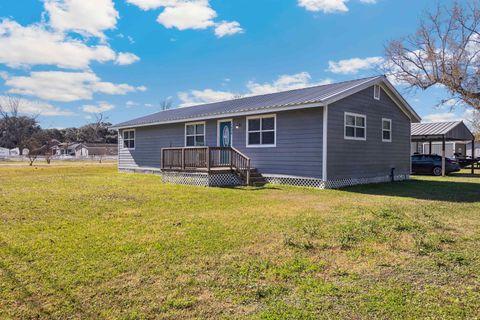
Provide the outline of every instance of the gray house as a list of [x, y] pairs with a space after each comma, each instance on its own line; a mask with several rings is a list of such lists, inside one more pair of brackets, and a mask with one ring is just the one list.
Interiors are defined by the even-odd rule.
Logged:
[[379, 76], [326, 85], [318, 86], [189, 107], [168, 110], [118, 124], [113, 127], [119, 131], [119, 171], [162, 174], [163, 181], [199, 185], [220, 185], [276, 183], [328, 188], [333, 188], [356, 184], [408, 179], [410, 174], [410, 126], [412, 122], [419, 122], [420, 118], [385, 77]]

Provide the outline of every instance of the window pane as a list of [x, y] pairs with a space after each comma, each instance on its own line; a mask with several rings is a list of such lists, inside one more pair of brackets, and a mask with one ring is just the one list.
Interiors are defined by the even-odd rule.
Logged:
[[198, 134], [203, 135], [204, 133], [204, 125], [202, 124], [198, 124], [200, 125], [196, 125], [196, 134]]
[[356, 117], [356, 126], [365, 127], [365, 119], [362, 117]]
[[390, 131], [383, 131], [383, 139], [386, 140], [390, 140]]
[[189, 146], [194, 146], [195, 144], [194, 145], [195, 141], [195, 138], [192, 136], [188, 136], [186, 140], [186, 145]]
[[123, 138], [125, 139], [129, 139], [129, 131], [123, 131]]
[[129, 140], [124, 140], [124, 148], [129, 148]]
[[203, 135], [201, 136], [197, 136], [195, 137], [196, 145], [197, 146], [204, 146], [204, 137]]
[[346, 118], [346, 125], [355, 125], [355, 117], [353, 116], [347, 115]]
[[389, 130], [390, 128], [390, 122], [388, 121], [383, 121], [383, 129]]
[[345, 133], [347, 137], [353, 137], [355, 136], [354, 129], [353, 127], [346, 127], [346, 131]]
[[189, 135], [193, 135], [194, 133], [195, 126], [193, 125], [188, 125], [186, 130], [186, 134]]
[[248, 121], [248, 129], [249, 131], [253, 131], [260, 130], [260, 119], [251, 119], [249, 120]]
[[365, 129], [363, 128], [356, 128], [355, 131], [356, 134], [354, 135], [358, 138], [364, 138], [365, 136]]
[[133, 149], [135, 148], [135, 141], [134, 140], [130, 140], [130, 148]]
[[274, 118], [272, 117], [268, 117], [270, 118], [263, 118], [262, 121], [262, 130], [273, 130], [274, 128]]
[[263, 132], [262, 135], [262, 144], [274, 144], [275, 142], [275, 137], [274, 132]]
[[130, 131], [130, 139], [134, 139], [135, 137], [135, 131]]
[[258, 133], [249, 133], [248, 136], [248, 144], [252, 145], [256, 145], [260, 144], [260, 133], [256, 132]]

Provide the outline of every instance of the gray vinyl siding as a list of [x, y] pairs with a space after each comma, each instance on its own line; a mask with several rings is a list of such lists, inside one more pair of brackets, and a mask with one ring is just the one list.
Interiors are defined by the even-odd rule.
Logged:
[[[328, 108], [328, 135], [327, 170], [328, 180], [351, 178], [365, 178], [389, 175], [391, 168], [395, 168], [395, 174], [410, 174], [410, 120], [391, 99], [382, 88], [381, 100], [373, 99], [373, 86], [369, 88], [331, 104]], [[367, 128], [366, 141], [344, 139], [344, 112], [363, 114], [367, 116], [366, 124]], [[382, 142], [382, 118], [392, 119], [392, 142]]]
[[252, 159], [252, 167], [257, 168], [261, 172], [265, 174], [274, 174], [305, 177], [311, 177], [322, 178], [322, 153], [323, 131], [323, 108], [311, 108], [308, 109], [280, 112], [276, 113], [276, 147], [246, 148], [246, 117], [234, 118], [234, 124], [240, 124], [240, 129], [234, 129], [233, 134], [233, 146]]
[[[321, 107], [308, 109], [280, 112], [276, 113], [276, 147], [246, 148], [246, 117], [239, 117], [233, 118], [233, 146], [252, 159], [252, 167], [258, 168], [261, 173], [322, 178], [322, 169], [323, 111]], [[161, 163], [160, 156], [160, 148], [171, 147], [184, 147], [185, 123], [179, 123], [136, 128], [135, 150], [129, 150], [122, 148], [123, 143], [121, 133], [119, 137], [119, 167], [132, 169], [144, 167], [151, 168], [160, 168]], [[217, 120], [206, 120], [206, 144], [210, 146], [217, 146]]]

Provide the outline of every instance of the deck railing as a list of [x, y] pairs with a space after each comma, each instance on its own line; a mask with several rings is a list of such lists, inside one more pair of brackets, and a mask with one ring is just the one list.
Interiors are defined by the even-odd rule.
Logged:
[[161, 151], [161, 166], [162, 170], [186, 171], [205, 171], [210, 172], [215, 169], [229, 169], [237, 174], [248, 186], [250, 183], [250, 169], [251, 159], [233, 147], [190, 147], [180, 148], [163, 148]]

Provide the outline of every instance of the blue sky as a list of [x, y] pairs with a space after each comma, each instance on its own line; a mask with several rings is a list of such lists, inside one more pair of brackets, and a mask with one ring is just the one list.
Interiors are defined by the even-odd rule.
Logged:
[[[0, 2], [0, 97], [7, 95], [18, 95], [22, 97], [22, 112], [38, 114], [41, 126], [62, 128], [87, 124], [97, 112], [103, 112], [111, 122], [115, 123], [158, 111], [162, 100], [169, 99], [175, 107], [215, 101], [247, 94], [257, 94], [362, 77], [378, 73], [384, 46], [390, 39], [396, 39], [414, 32], [423, 11], [429, 9], [436, 2], [428, 0], [218, 0], [29, 0], [17, 1], [10, 0]], [[444, 120], [461, 119], [465, 113], [461, 107], [451, 111], [449, 106], [434, 107], [446, 94], [441, 88], [434, 88], [426, 92], [409, 93], [404, 96], [425, 120]]]

